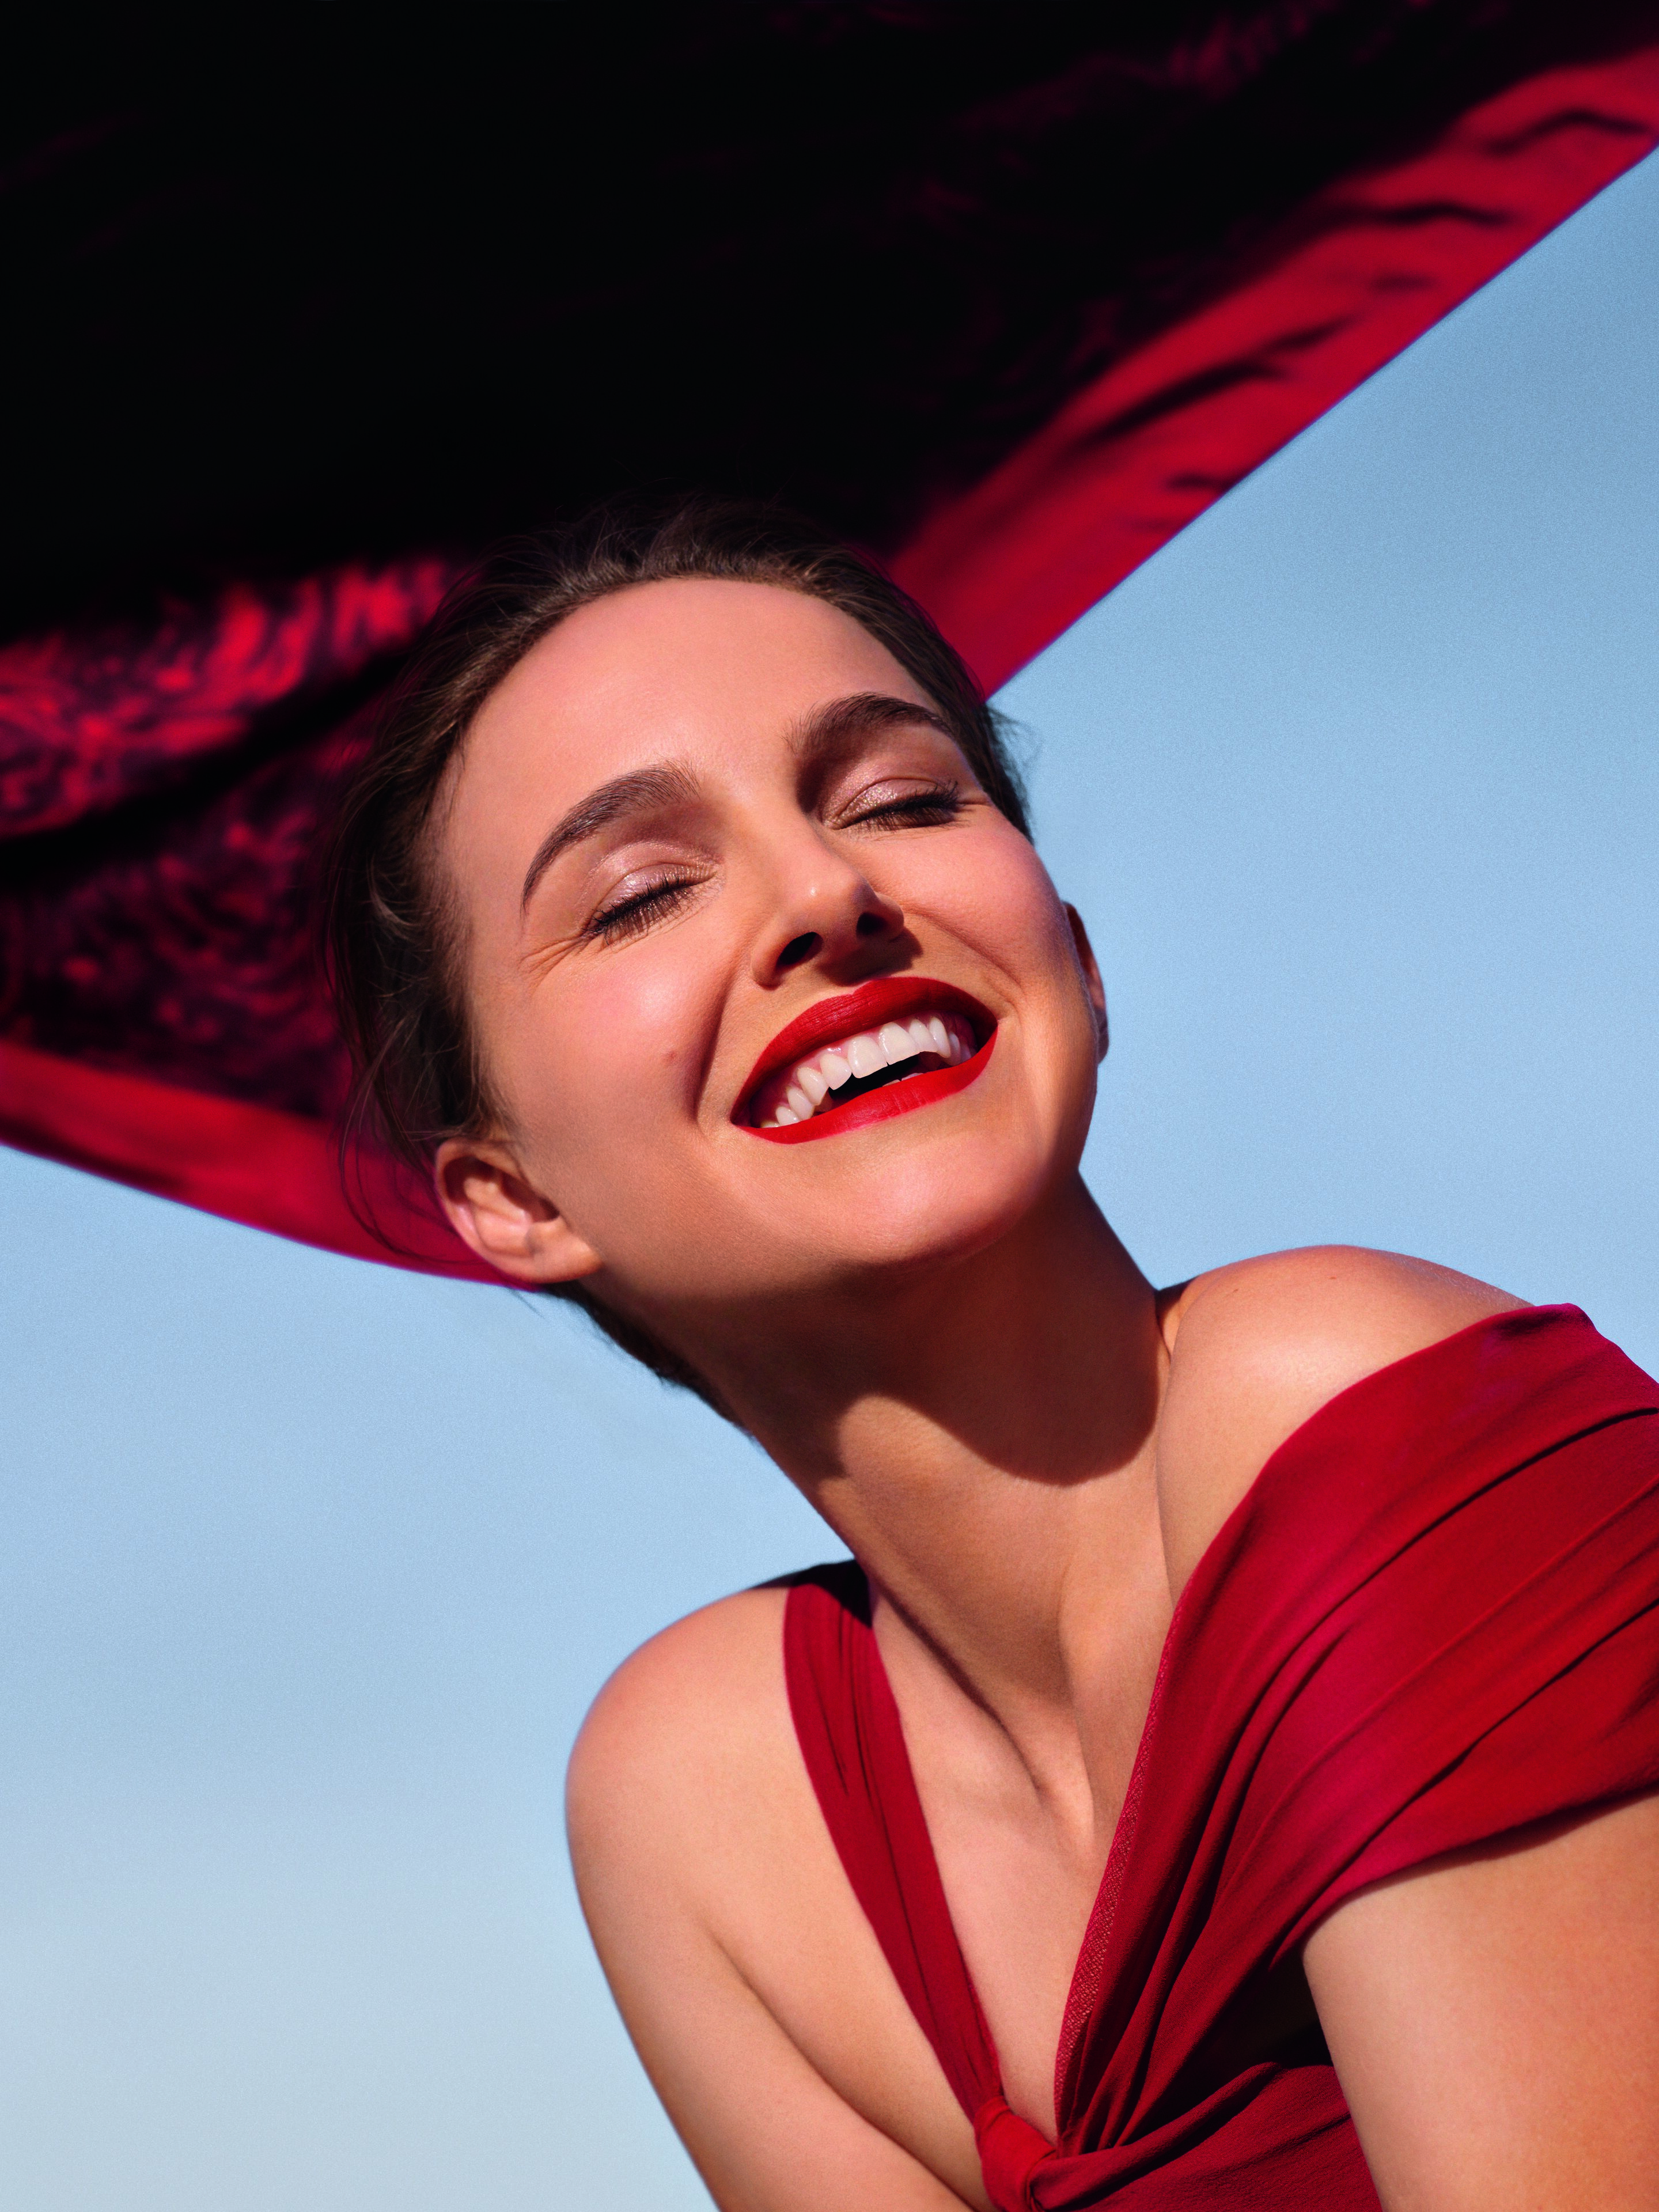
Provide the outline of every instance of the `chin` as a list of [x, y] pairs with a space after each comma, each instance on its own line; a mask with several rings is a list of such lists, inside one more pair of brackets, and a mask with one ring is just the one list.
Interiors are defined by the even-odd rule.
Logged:
[[1003, 1129], [980, 1128], [920, 1144], [907, 1133], [900, 1141], [873, 1142], [818, 1189], [803, 1193], [788, 1216], [766, 1224], [766, 1237], [796, 1289], [865, 1287], [874, 1292], [882, 1277], [902, 1277], [971, 1260], [1005, 1240], [1034, 1216], [1075, 1170], [1082, 1143], [1056, 1146], [1030, 1128], [1018, 1141]]
[[1031, 1224], [1075, 1178], [1092, 1110], [1095, 1071], [1091, 1059], [1053, 1084], [1006, 1079], [988, 1096], [969, 1095], [808, 1145], [773, 1146], [746, 1133], [736, 1146], [721, 1146], [713, 1176], [634, 1182], [622, 1233], [599, 1241], [613, 1254], [617, 1282], [660, 1317], [692, 1309], [754, 1314], [861, 1291], [878, 1297], [881, 1284], [972, 1261]]

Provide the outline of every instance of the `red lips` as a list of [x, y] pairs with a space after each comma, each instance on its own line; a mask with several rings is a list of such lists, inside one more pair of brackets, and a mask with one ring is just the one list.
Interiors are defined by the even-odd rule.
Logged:
[[[869, 1126], [930, 1104], [966, 1088], [985, 1070], [994, 1042], [995, 1020], [980, 1002], [952, 986], [921, 975], [878, 979], [812, 1006], [780, 1032], [764, 1049], [742, 1090], [735, 1118], [752, 1133], [773, 1142], [793, 1144]], [[965, 1062], [905, 1078], [793, 1126], [756, 1129], [746, 1120], [749, 1106], [762, 1083], [780, 1068], [806, 1056], [815, 1048], [921, 1012], [953, 1012], [968, 1020], [987, 1042]]]

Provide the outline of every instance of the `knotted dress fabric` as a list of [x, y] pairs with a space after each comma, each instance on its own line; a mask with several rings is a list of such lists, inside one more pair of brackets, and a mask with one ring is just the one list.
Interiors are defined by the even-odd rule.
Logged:
[[1109, 2203], [1127, 2212], [1346, 2212], [1378, 2203], [1340, 2088], [1316, 2029], [1261, 2046], [1311, 1929], [1358, 1889], [1437, 1857], [1659, 1786], [1659, 1389], [1571, 1306], [1494, 1316], [1371, 1376], [1331, 1401], [1274, 1454], [1204, 1556], [1176, 1607], [1127, 1798], [1076, 1969], [1056, 2056], [1056, 2142], [1007, 2107], [995, 2050], [955, 1934], [870, 1616], [868, 1587], [855, 1565], [823, 1569], [791, 1591], [785, 1620], [785, 1670], [802, 1754], [845, 1871], [902, 1990], [975, 2130], [988, 2191], [1000, 2212], [1075, 2212]]

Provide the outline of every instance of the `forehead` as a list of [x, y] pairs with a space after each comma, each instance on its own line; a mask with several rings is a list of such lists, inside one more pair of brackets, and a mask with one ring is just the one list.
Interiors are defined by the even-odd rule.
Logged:
[[758, 748], [783, 748], [802, 715], [842, 696], [873, 690], [926, 703], [925, 694], [876, 640], [852, 618], [824, 602], [785, 588], [749, 582], [696, 579], [635, 586], [580, 609], [542, 640], [488, 699], [470, 732], [453, 787], [449, 826], [471, 840], [492, 815], [504, 824], [517, 819], [533, 842], [550, 808], [562, 808], [617, 775], [669, 758], [704, 775], [742, 767]]

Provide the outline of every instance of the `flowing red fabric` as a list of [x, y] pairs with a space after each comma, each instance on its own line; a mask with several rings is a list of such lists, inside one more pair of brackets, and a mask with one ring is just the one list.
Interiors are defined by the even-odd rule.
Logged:
[[790, 1592], [784, 1636], [788, 1689], [802, 1753], [845, 1870], [899, 1984], [976, 2132], [988, 2191], [1000, 2212], [1076, 2212], [1108, 2203], [1139, 2212], [1359, 2212], [1377, 2201], [1329, 2058], [1308, 2036], [1265, 2052], [1252, 2045], [1252, 2019], [1318, 1921], [1363, 1886], [1459, 1849], [1659, 1786], [1659, 1389], [1571, 1307], [1496, 1316], [1379, 1372], [1335, 1398], [1276, 1451], [1200, 1562], [1177, 1604], [1111, 1854], [1075, 1972], [1055, 2063], [1059, 2141], [1053, 2145], [1006, 2105], [995, 2051], [957, 1944], [857, 1569], [829, 1569]]
[[[1152, 43], [1057, 9], [985, 35], [971, 9], [736, 11], [663, 55], [654, 131], [675, 140], [644, 231], [621, 223], [610, 274], [578, 282], [551, 357], [593, 370], [565, 402], [521, 389], [504, 425], [526, 438], [570, 416], [595, 428], [604, 478], [765, 483], [878, 550], [994, 688], [1234, 483], [1659, 143], [1659, 45], [1642, 9], [1616, 0], [1555, 12], [1516, 0], [1334, 0], [1317, 8], [1177, 9]], [[348, 1074], [310, 951], [309, 908], [317, 831], [367, 741], [374, 703], [426, 619], [520, 460], [495, 447], [474, 499], [427, 526], [454, 554], [331, 559], [113, 614], [100, 592], [0, 648], [0, 1140], [334, 1249], [458, 1273], [483, 1273], [378, 1158], [358, 1162], [363, 1193], [397, 1251], [369, 1237], [342, 1194], [331, 1133]], [[167, 209], [264, 204], [254, 172], [179, 186], [172, 149], [216, 103], [189, 100], [154, 126], [155, 178], [74, 168], [125, 123], [64, 133], [15, 171], [64, 179], [66, 228], [47, 266], [101, 268], [121, 238], [150, 239], [115, 291], [131, 301], [199, 239], [153, 227]], [[781, 130], [832, 62], [862, 99], [887, 66], [919, 69], [890, 143], [831, 101], [781, 246], [760, 182], [790, 149], [699, 144], [698, 104], [776, 62], [774, 95], [738, 101], [742, 126]], [[276, 320], [314, 331], [320, 392], [350, 386], [373, 325], [343, 315], [354, 288], [330, 255], [347, 206], [305, 230], [264, 217], [299, 270], [322, 253], [328, 277]], [[769, 340], [784, 273], [828, 256], [828, 294], [859, 307], [827, 319], [857, 337], [818, 404], [797, 399], [797, 380], [834, 337], [809, 283], [785, 374], [738, 310], [763, 300]], [[453, 313], [428, 313], [380, 383], [399, 387], [441, 325], [469, 332], [497, 293], [518, 316], [523, 270], [512, 253], [483, 289], [465, 273], [514, 199], [484, 181]], [[232, 447], [204, 446], [212, 512], [270, 474], [257, 411]], [[696, 179], [698, 276], [640, 259]], [[296, 73], [270, 112], [267, 166], [312, 149], [288, 108], [332, 69]], [[550, 351], [511, 317], [491, 343], [468, 343], [494, 378]], [[427, 477], [389, 429], [374, 498], [416, 501]], [[601, 217], [622, 206], [608, 147], [605, 193], [583, 197], [584, 249], [605, 260]], [[649, 397], [636, 386], [662, 325], [683, 333]], [[452, 410], [441, 380], [420, 390], [421, 449]], [[182, 343], [151, 396], [204, 372]], [[329, 511], [330, 543], [378, 532]], [[720, 406], [733, 416], [713, 449], [698, 441]], [[332, 161], [353, 134], [320, 119]], [[420, 221], [416, 265], [439, 245]], [[76, 402], [76, 436], [102, 413]]]

